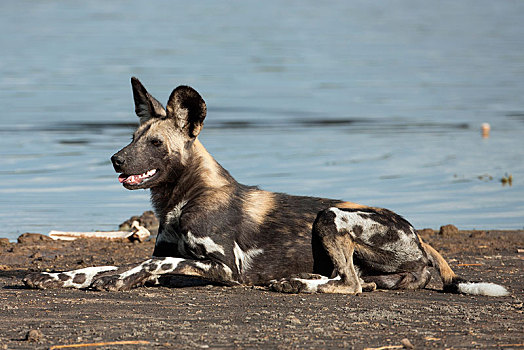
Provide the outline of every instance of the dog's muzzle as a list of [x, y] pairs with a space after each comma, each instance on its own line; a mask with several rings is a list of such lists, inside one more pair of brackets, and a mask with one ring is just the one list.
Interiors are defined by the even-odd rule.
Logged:
[[117, 154], [116, 154], [111, 157], [112, 164], [116, 172], [122, 172], [122, 166], [124, 165], [125, 161], [125, 159]]

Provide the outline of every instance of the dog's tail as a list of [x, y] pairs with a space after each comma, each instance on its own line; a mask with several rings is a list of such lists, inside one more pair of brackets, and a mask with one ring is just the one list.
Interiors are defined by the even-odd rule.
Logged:
[[494, 283], [476, 282], [470, 282], [456, 275], [445, 260], [440, 254], [440, 253], [428, 244], [424, 242], [419, 237], [421, 244], [433, 266], [436, 268], [441, 278], [444, 285], [444, 292], [459, 293], [474, 295], [496, 296], [505, 296], [509, 294], [505, 287]]

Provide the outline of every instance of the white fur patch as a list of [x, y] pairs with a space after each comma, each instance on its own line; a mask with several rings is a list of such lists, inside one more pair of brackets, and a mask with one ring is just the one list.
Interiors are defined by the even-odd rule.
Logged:
[[250, 249], [244, 252], [235, 241], [233, 251], [235, 259], [235, 263], [237, 268], [238, 273], [241, 274], [245, 272], [250, 269], [253, 258], [263, 253], [265, 251], [262, 249]]
[[309, 279], [293, 278], [293, 280], [296, 280], [301, 282], [305, 284], [306, 285], [306, 289], [302, 290], [303, 293], [316, 293], [320, 285], [323, 285], [331, 281], [333, 281], [340, 280], [340, 276], [331, 279], [324, 276], [322, 276], [321, 279]]
[[466, 294], [475, 295], [481, 295], [498, 297], [499, 296], [505, 296], [510, 293], [502, 286], [492, 283], [482, 283], [466, 282], [464, 283], [459, 283], [458, 288], [459, 292]]
[[193, 261], [193, 264], [197, 267], [206, 272], [211, 268], [211, 265], [208, 263], [206, 263], [198, 261]]
[[[94, 277], [98, 274], [109, 271], [117, 270], [118, 268], [114, 266], [99, 266], [95, 267], [91, 267], [59, 273], [43, 273], [50, 276], [57, 281], [61, 280], [57, 276], [61, 274], [71, 278], [63, 282], [63, 287], [68, 288], [86, 288], [90, 286]], [[74, 278], [80, 274], [85, 274], [85, 279], [83, 283], [77, 283], [73, 282]]]
[[[163, 273], [167, 273], [170, 271], [174, 271], [177, 267], [179, 263], [186, 259], [181, 258], [166, 257], [159, 259], [149, 259], [137, 266], [120, 274], [119, 277], [120, 280], [124, 279], [129, 276], [137, 273], [143, 270], [147, 271], [154, 275], [159, 273], [161, 270]], [[165, 264], [170, 264], [173, 266], [168, 270], [162, 270], [161, 267]], [[153, 262], [156, 266], [156, 268], [152, 270], [146, 267]]]
[[224, 248], [213, 241], [210, 236], [202, 237], [197, 237], [193, 235], [189, 230], [186, 236], [185, 236], [187, 240], [188, 246], [193, 247], [197, 245], [202, 245], [207, 253], [215, 253], [217, 252], [223, 255], [225, 255], [225, 253]]
[[357, 211], [353, 211], [349, 212], [341, 210], [337, 208], [329, 208], [336, 215], [334, 221], [338, 232], [345, 231], [351, 232], [352, 227], [357, 225], [362, 227], [363, 231], [360, 239], [366, 240], [370, 238], [377, 230], [372, 228], [373, 225], [382, 227], [384, 226], [370, 219], [366, 218], [366, 216], [369, 216], [369, 213]]

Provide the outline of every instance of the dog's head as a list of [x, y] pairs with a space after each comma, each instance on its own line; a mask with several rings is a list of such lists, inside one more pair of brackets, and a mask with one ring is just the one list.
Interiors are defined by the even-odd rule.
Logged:
[[175, 182], [189, 161], [192, 145], [202, 128], [204, 119], [206, 115], [206, 104], [197, 91], [187, 86], [180, 86], [173, 90], [170, 96], [165, 109], [160, 102], [150, 95], [138, 79], [132, 77], [131, 81], [135, 105], [135, 111], [140, 120], [140, 125], [135, 132], [131, 143], [115, 154], [111, 158], [115, 171], [121, 173], [118, 180], [128, 189], [138, 189], [151, 188], [166, 182]]

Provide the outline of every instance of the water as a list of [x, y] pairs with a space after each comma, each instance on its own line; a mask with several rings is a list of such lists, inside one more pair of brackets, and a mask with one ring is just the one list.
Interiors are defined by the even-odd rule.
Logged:
[[[47, 232], [51, 230], [110, 230], [120, 222], [151, 207], [147, 191], [127, 191], [119, 185], [108, 158], [128, 142], [135, 122], [129, 77], [138, 76], [152, 94], [164, 103], [172, 89], [180, 84], [192, 85], [202, 94], [208, 105], [208, 116], [201, 139], [212, 155], [240, 181], [270, 190], [338, 198], [396, 210], [420, 228], [452, 223], [461, 228], [492, 228], [515, 229], [524, 227], [524, 12], [524, 2], [446, 1], [433, 3], [410, 1], [367, 2], [267, 1], [262, 2], [94, 1], [85, 2], [8, 0], [0, 2], [0, 124], [0, 235], [14, 240], [21, 232]], [[493, 127], [490, 139], [480, 138], [480, 125], [486, 121]], [[503, 186], [499, 179], [512, 173], [512, 186]]]

